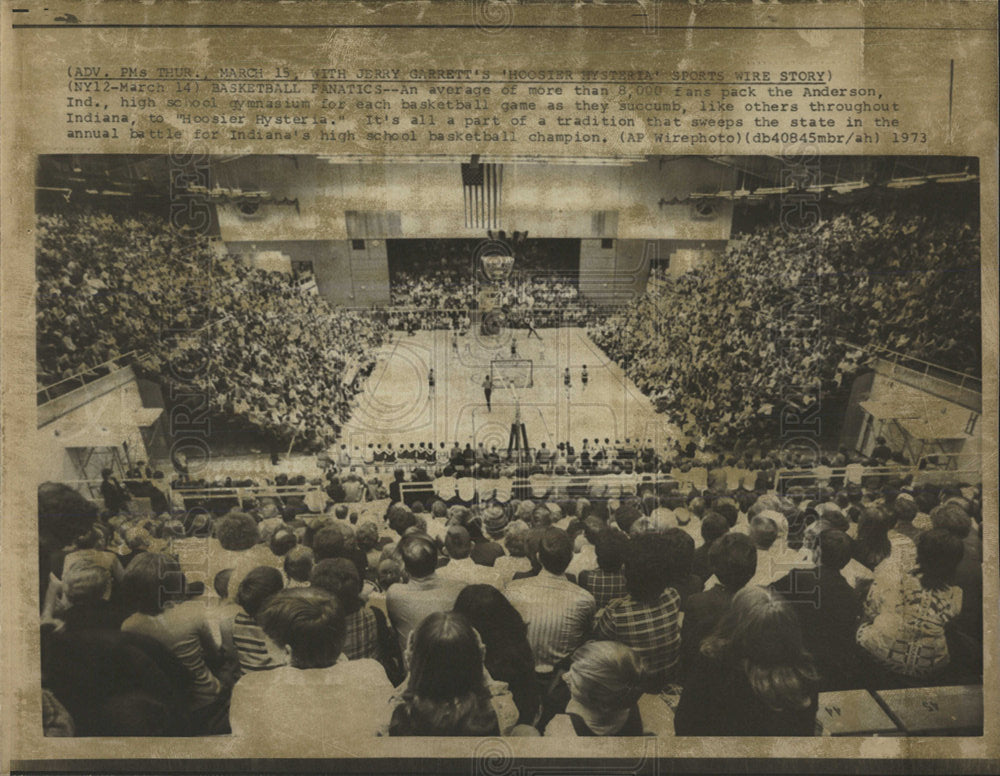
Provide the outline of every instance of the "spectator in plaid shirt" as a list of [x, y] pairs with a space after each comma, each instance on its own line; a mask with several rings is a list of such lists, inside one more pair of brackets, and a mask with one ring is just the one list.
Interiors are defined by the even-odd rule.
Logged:
[[377, 660], [385, 669], [387, 677], [394, 685], [399, 684], [405, 676], [397, 637], [380, 609], [368, 606], [360, 598], [362, 584], [360, 576], [354, 563], [346, 558], [323, 559], [313, 567], [310, 577], [311, 586], [332, 594], [339, 602], [344, 612], [346, 633], [342, 653], [350, 660], [369, 658]]
[[605, 529], [599, 533], [595, 541], [595, 548], [598, 568], [581, 572], [578, 583], [593, 595], [598, 609], [604, 609], [611, 601], [627, 596], [625, 577], [622, 570], [629, 548], [629, 538], [617, 529]]
[[666, 586], [671, 570], [667, 567], [666, 558], [670, 550], [668, 539], [660, 534], [645, 534], [640, 541], [633, 541], [625, 562], [624, 571], [628, 596], [611, 602], [597, 621], [594, 634], [597, 640], [617, 641], [635, 650], [643, 659], [648, 670], [645, 692], [660, 692], [672, 677], [679, 662], [680, 644], [680, 597], [675, 589]]

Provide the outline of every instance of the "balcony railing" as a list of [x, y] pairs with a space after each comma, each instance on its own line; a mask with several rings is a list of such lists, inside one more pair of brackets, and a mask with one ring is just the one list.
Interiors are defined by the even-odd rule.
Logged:
[[63, 379], [37, 390], [37, 404], [41, 405], [56, 398], [86, 385], [114, 371], [132, 365], [137, 359], [140, 351], [134, 350], [125, 354], [92, 367], [89, 367]]

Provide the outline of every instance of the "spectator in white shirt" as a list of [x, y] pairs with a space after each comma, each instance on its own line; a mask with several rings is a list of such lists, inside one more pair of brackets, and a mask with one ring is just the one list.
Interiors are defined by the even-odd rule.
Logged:
[[374, 659], [346, 660], [341, 654], [346, 632], [343, 610], [335, 597], [323, 591], [310, 588], [285, 591], [270, 597], [258, 614], [258, 621], [268, 636], [284, 647], [290, 658], [290, 665], [244, 675], [234, 687], [230, 712], [230, 720], [234, 736], [271, 754], [289, 756], [329, 755], [331, 744], [336, 751], [346, 751], [360, 739], [374, 737], [385, 727], [393, 688], [380, 664]]
[[567, 568], [566, 573], [578, 579], [581, 572], [597, 569], [597, 561], [595, 544], [597, 537], [606, 527], [602, 520], [595, 516], [590, 516], [583, 521], [583, 541]]
[[502, 588], [500, 579], [493, 568], [475, 563], [470, 556], [472, 545], [470, 534], [465, 527], [458, 525], [452, 525], [447, 530], [445, 537], [445, 548], [450, 559], [448, 563], [437, 570], [437, 576], [442, 579], [456, 580], [465, 584], [488, 584], [498, 589]]
[[438, 554], [437, 546], [426, 534], [412, 533], [400, 540], [398, 547], [409, 581], [402, 584], [393, 584], [386, 593], [386, 605], [391, 623], [397, 630], [401, 648], [405, 649], [410, 633], [426, 616], [434, 612], [450, 611], [458, 595], [465, 586], [461, 580], [442, 578], [436, 573]]
[[529, 528], [528, 524], [522, 520], [515, 520], [508, 524], [504, 540], [504, 544], [507, 554], [496, 559], [493, 568], [500, 578], [503, 584], [510, 582], [516, 573], [521, 572], [525, 573], [531, 571], [531, 562], [527, 555], [526, 541]]

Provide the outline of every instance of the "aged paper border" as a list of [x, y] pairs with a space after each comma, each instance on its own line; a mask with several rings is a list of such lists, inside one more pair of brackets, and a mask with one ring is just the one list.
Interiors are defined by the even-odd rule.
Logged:
[[[23, 473], [32, 471], [34, 413], [33, 246], [33, 184], [36, 154], [48, 152], [33, 142], [27, 125], [32, 84], [24, 80], [22, 62], [45, 56], [45, 51], [23, 49], [10, 29], [13, 8], [39, 6], [4, 0], [2, 20], [3, 82], [2, 271], [3, 275], [2, 320], [2, 573], [0, 623], [2, 638], [2, 718], [4, 767], [65, 770], [226, 769], [234, 766], [251, 770], [334, 766], [329, 760], [314, 763], [268, 759], [273, 752], [239, 750], [228, 739], [46, 739], [41, 737], [35, 616], [34, 487], [24, 487]], [[426, 768], [504, 774], [519, 769], [572, 771], [606, 765], [600, 758], [617, 758], [613, 770], [784, 770], [877, 769], [887, 772], [933, 769], [987, 772], [994, 769], [1000, 750], [998, 737], [997, 568], [997, 207], [996, 118], [973, 128], [959, 145], [927, 151], [980, 157], [983, 278], [984, 409], [983, 414], [984, 530], [985, 641], [985, 736], [975, 739], [665, 739], [652, 742], [592, 741], [567, 743], [543, 739], [506, 739], [502, 741], [378, 740], [352, 751], [330, 752], [330, 757], [363, 758], [337, 764], [340, 769], [396, 772]], [[287, 24], [287, 17], [320, 19], [323, 24], [369, 24], [378, 19], [419, 19], [422, 25], [466, 17], [470, 10], [466, 3], [365, 5], [353, 3], [247, 5], [168, 2], [157, 5], [90, 2], [46, 9], [47, 19], [66, 12], [115, 23], [142, 24], [149, 20], [180, 25], [207, 18]], [[894, 28], [918, 25], [996, 27], [996, 6], [990, 3], [900, 3], [846, 4], [866, 28], [883, 28], [864, 37], [866, 47], [891, 42]], [[721, 4], [698, 11], [718, 26], [786, 25], [789, 33], [810, 21], [814, 5], [770, 6], [768, 17], [755, 16], [742, 4]], [[565, 27], [583, 27], [616, 11], [615, 24], [637, 25], [633, 18], [623, 23], [621, 6], [593, 9], [530, 3], [516, 9], [531, 25], [547, 19]], [[996, 60], [982, 62], [977, 86], [986, 116], [996, 114]], [[695, 12], [690, 5], [661, 6], [660, 19], [670, 22]], [[446, 758], [421, 765], [413, 758]], [[558, 758], [558, 763], [522, 758]], [[503, 34], [519, 34], [515, 26]]]

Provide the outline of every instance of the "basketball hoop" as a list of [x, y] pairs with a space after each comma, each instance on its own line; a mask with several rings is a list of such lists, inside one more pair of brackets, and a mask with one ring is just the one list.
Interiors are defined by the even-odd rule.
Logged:
[[514, 257], [510, 255], [490, 255], [481, 257], [482, 268], [484, 273], [488, 279], [494, 282], [504, 280], [509, 276], [514, 264]]

